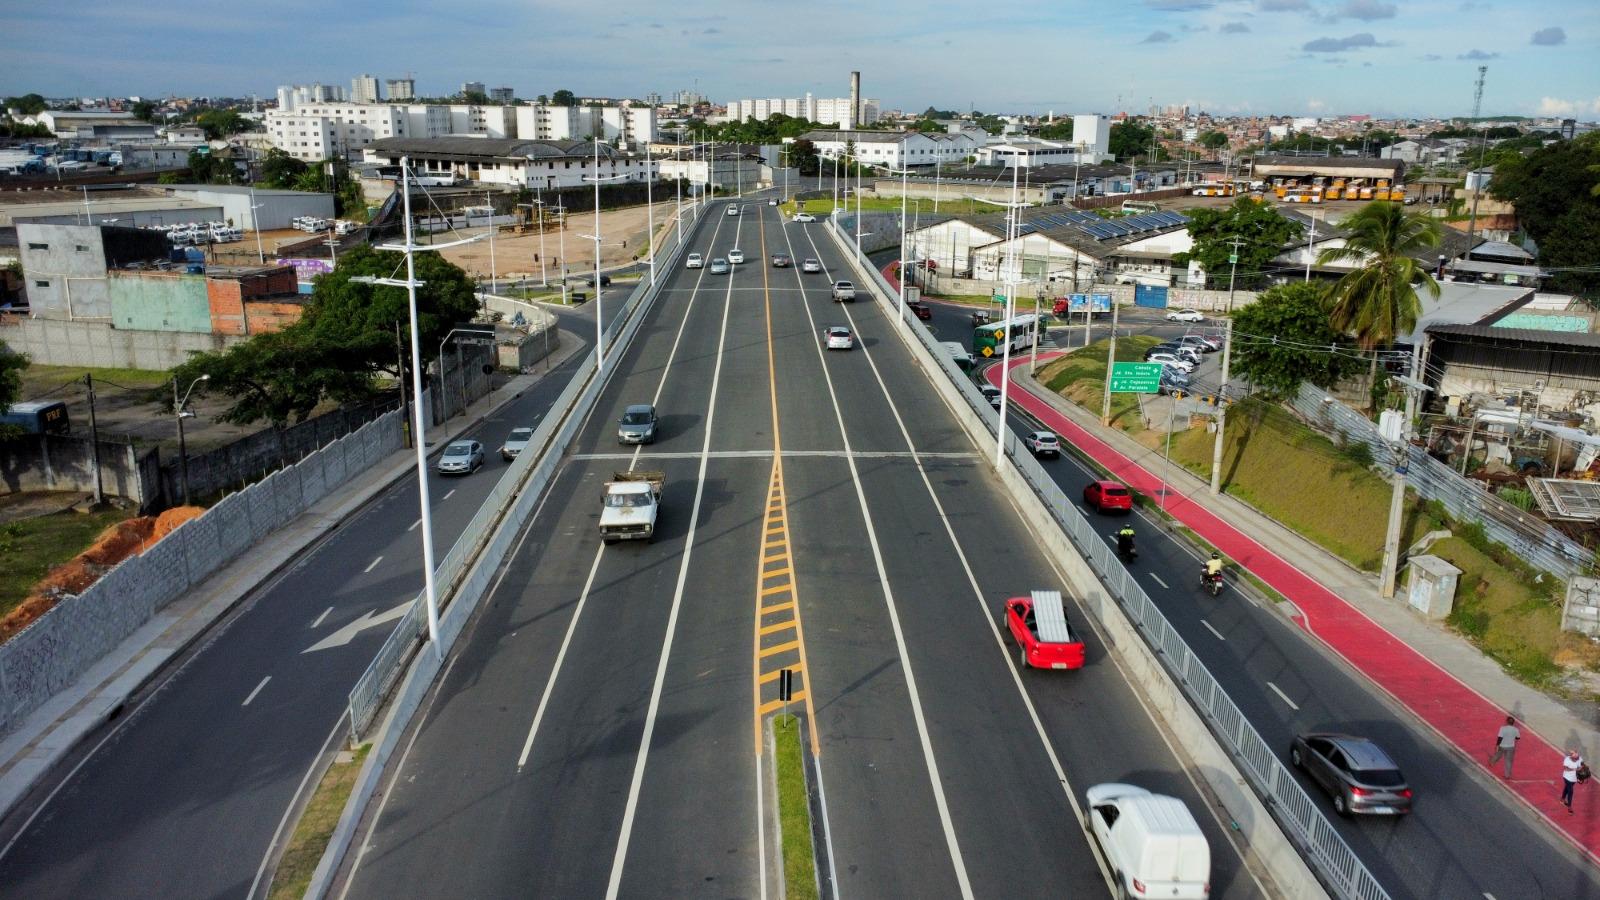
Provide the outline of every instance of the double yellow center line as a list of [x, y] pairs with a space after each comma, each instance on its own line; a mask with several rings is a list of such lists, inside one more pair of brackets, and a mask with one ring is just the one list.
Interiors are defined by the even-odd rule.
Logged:
[[[804, 703], [813, 755], [820, 753], [799, 604], [799, 591], [792, 548], [783, 475], [782, 449], [777, 398], [769, 275], [770, 267], [764, 230], [760, 232], [769, 373], [769, 392], [773, 439], [773, 461], [763, 519], [762, 542], [759, 548], [754, 641], [754, 731], [756, 756], [762, 755], [762, 720], [786, 705], [780, 694], [782, 671], [792, 672], [792, 690], [788, 703]], [[760, 207], [758, 224], [766, 212]]]

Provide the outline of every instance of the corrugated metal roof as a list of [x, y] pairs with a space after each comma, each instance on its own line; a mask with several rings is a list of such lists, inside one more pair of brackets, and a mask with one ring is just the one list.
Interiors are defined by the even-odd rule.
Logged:
[[1492, 339], [1508, 342], [1524, 342], [1560, 346], [1595, 348], [1600, 349], [1600, 334], [1572, 332], [1561, 332], [1516, 328], [1500, 328], [1487, 325], [1442, 324], [1427, 326], [1426, 333], [1435, 337], [1446, 336]]

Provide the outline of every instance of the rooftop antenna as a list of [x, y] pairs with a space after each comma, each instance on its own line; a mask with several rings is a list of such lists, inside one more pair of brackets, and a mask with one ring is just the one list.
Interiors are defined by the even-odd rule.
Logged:
[[[1478, 69], [1478, 75], [1475, 85], [1474, 102], [1472, 116], [1474, 122], [1480, 129], [1480, 149], [1477, 170], [1481, 172], [1486, 150], [1486, 128], [1478, 121], [1481, 111], [1481, 103], [1487, 66], [1482, 64]], [[1475, 233], [1478, 204], [1483, 188], [1483, 181], [1480, 173], [1478, 183], [1473, 192], [1473, 201], [1469, 220], [1468, 239], [1466, 254], [1470, 254]]]

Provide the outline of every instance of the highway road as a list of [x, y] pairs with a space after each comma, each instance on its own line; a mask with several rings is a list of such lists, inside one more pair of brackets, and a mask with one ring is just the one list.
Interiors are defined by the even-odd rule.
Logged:
[[[192, 898], [245, 897], [262, 890], [269, 850], [314, 762], [342, 736], [347, 693], [392, 627], [392, 613], [421, 592], [422, 571], [415, 474], [399, 479], [256, 590], [128, 705], [127, 711], [92, 736], [0, 824], [0, 895], [35, 898], [134, 897]], [[485, 466], [474, 475], [448, 478], [429, 472], [435, 542], [440, 557], [452, 545], [507, 466], [495, 452], [512, 426], [538, 423], [585, 354], [580, 352], [468, 433], [489, 448]], [[595, 306], [562, 314], [563, 339], [593, 346]], [[607, 317], [620, 308], [632, 285], [619, 285], [607, 294]]]
[[[730, 276], [675, 270], [559, 472], [403, 743], [343, 880], [343, 896], [776, 896], [765, 858], [777, 838], [764, 819], [759, 725], [774, 696], [761, 676], [781, 663], [802, 673], [797, 703], [815, 727], [832, 870], [845, 897], [1019, 896], [1108, 889], [1074, 810], [1088, 785], [1128, 780], [1186, 800], [1212, 844], [1214, 897], [1253, 897], [1262, 893], [1172, 749], [1074, 603], [1068, 612], [1087, 640], [1089, 665], [1076, 673], [1018, 671], [996, 623], [1003, 598], [1063, 585], [988, 467], [871, 303], [831, 304], [828, 280], [846, 275], [819, 225], [782, 224], [773, 208], [750, 202], [741, 216], [708, 216], [691, 247], [713, 258], [738, 245], [749, 259]], [[666, 473], [663, 520], [655, 541], [602, 546], [595, 531], [602, 481], [630, 467]], [[653, 401], [661, 411], [661, 439], [642, 449], [618, 446], [615, 423], [625, 405]], [[771, 253], [823, 260], [828, 272], [811, 276], [766, 265]], [[823, 351], [817, 335], [829, 324], [853, 328], [857, 349]]]
[[[1139, 556], [1131, 567], [1149, 595], [1196, 652], [1259, 733], [1286, 758], [1292, 735], [1309, 731], [1341, 731], [1376, 739], [1397, 760], [1416, 794], [1414, 814], [1403, 820], [1342, 820], [1332, 814], [1326, 794], [1308, 778], [1301, 781], [1351, 847], [1394, 897], [1600, 898], [1595, 867], [1477, 768], [1464, 766], [1455, 751], [1360, 674], [1235, 579], [1220, 597], [1213, 598], [1197, 589], [1201, 556], [1160, 524], [1157, 514], [1135, 512]], [[1070, 497], [1079, 498], [1094, 474], [1070, 452], [1044, 465]], [[946, 304], [932, 304], [949, 340], [965, 326], [965, 311]], [[1018, 434], [1039, 427], [1036, 422], [1013, 410], [1008, 423]], [[1529, 772], [1524, 765], [1516, 777], [1547, 780], [1555, 792], [1554, 772]], [[1124, 520], [1107, 516], [1099, 520], [1108, 541]], [[1165, 335], [1174, 329], [1158, 320], [1136, 328]], [[1152, 452], [1142, 463], [1148, 468], [1161, 466], [1160, 454]], [[1205, 364], [1212, 367], [1218, 354], [1209, 354]]]

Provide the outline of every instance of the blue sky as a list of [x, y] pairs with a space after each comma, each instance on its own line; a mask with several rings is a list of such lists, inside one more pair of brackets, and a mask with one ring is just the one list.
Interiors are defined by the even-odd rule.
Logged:
[[694, 88], [719, 102], [751, 96], [845, 95], [851, 68], [863, 71], [864, 91], [890, 108], [976, 108], [991, 112], [1109, 112], [1175, 103], [1222, 113], [1458, 115], [1470, 112], [1476, 65], [1488, 65], [1484, 113], [1557, 114], [1600, 120], [1600, 3], [1590, 0], [1112, 0], [977, 4], [950, 0], [843, 2], [839, 0], [674, 0], [670, 3], [578, 0], [419, 2], [411, 0], [296, 0], [203, 6], [187, 3], [107, 4], [98, 0], [55, 0], [27, 5], [11, 0], [6, 11], [6, 52], [0, 55], [0, 95], [35, 91], [48, 95], [272, 95], [276, 84], [320, 82], [344, 84], [363, 71], [385, 78], [413, 73], [423, 94], [448, 94], [468, 80], [515, 87], [524, 98], [566, 87], [581, 95], [632, 96]]

